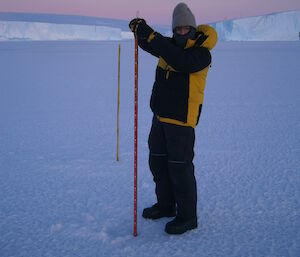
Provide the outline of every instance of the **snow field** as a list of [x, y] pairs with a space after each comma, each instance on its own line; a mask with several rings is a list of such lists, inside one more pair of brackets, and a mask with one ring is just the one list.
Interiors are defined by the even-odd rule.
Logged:
[[300, 178], [299, 173], [300, 163], [299, 110], [300, 106], [299, 71], [300, 46], [297, 42], [219, 43], [213, 53], [212, 67], [208, 75], [204, 106], [199, 125], [196, 130], [195, 163], [198, 188], [198, 229], [180, 236], [168, 236], [163, 230], [168, 219], [150, 221], [141, 219], [142, 209], [154, 203], [154, 187], [147, 163], [148, 159], [147, 137], [150, 129], [151, 115], [149, 102], [156, 64], [156, 59], [140, 50], [139, 65], [138, 238], [133, 238], [133, 166], [134, 56], [133, 41], [121, 41], [120, 157], [120, 162], [116, 162], [116, 127], [118, 42], [0, 42], [0, 196], [0, 256], [213, 256], [300, 256]]

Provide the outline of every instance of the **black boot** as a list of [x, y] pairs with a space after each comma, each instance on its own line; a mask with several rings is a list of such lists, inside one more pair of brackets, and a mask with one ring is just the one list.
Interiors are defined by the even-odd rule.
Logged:
[[143, 212], [142, 216], [147, 219], [158, 219], [164, 217], [172, 217], [176, 216], [176, 211], [174, 208], [170, 209], [160, 209], [157, 203], [152, 206], [153, 207], [145, 208], [143, 211]]
[[169, 234], [182, 234], [189, 230], [191, 230], [197, 228], [197, 218], [190, 219], [186, 220], [179, 217], [175, 217], [175, 219], [167, 223], [165, 227], [165, 232]]

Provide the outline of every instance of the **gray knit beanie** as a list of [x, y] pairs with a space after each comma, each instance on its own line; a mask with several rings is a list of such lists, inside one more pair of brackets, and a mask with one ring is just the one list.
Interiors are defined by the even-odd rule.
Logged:
[[194, 29], [198, 28], [196, 26], [195, 16], [194, 15], [189, 8], [185, 3], [179, 3], [174, 9], [173, 13], [172, 24], [172, 29], [174, 33], [174, 29], [179, 26], [190, 26], [196, 28]]

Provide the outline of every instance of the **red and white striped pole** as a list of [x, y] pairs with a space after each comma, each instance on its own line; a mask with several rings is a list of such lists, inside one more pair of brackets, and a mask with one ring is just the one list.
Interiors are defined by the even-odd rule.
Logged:
[[134, 235], [136, 238], [137, 234], [137, 150], [138, 122], [138, 41], [136, 33], [135, 35], [135, 115], [134, 134]]

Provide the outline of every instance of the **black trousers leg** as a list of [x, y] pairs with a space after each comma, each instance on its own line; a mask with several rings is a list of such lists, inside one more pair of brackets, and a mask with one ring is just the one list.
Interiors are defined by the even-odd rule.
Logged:
[[175, 209], [175, 205], [174, 192], [171, 178], [170, 178], [168, 170], [168, 159], [166, 145], [166, 139], [162, 124], [154, 117], [153, 120], [148, 142], [150, 151], [149, 156], [149, 166], [152, 173], [155, 184], [155, 192], [157, 197], [157, 201], [160, 208], [169, 210], [171, 209]]
[[172, 124], [162, 123], [165, 135], [168, 160], [168, 172], [171, 179], [177, 206], [177, 216], [186, 219], [191, 219], [197, 217], [197, 195], [196, 182], [194, 174], [194, 164], [193, 166], [195, 136], [194, 129], [190, 127], [177, 126]]

